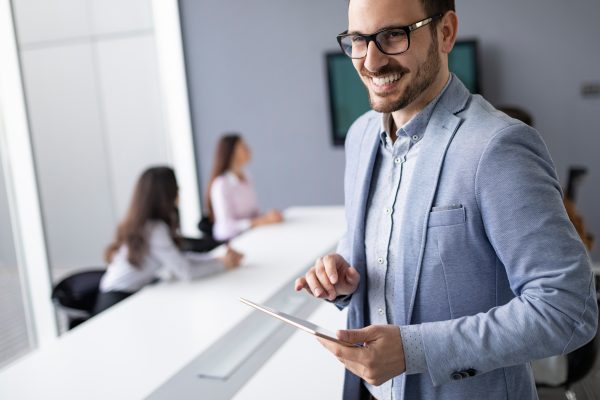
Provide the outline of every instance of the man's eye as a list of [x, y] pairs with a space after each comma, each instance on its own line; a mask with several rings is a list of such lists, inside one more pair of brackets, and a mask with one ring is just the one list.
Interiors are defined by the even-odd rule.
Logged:
[[387, 40], [401, 40], [405, 38], [406, 36], [405, 32], [401, 30], [393, 30], [385, 32], [384, 37]]
[[364, 42], [364, 38], [360, 36], [352, 36], [351, 38], [353, 43], [359, 44], [360, 43]]

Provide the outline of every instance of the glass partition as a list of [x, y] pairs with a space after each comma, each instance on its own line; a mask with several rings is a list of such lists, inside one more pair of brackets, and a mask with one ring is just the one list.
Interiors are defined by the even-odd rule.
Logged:
[[[5, 155], [0, 151], [0, 322], [0, 368], [32, 349], [32, 340], [28, 320], [29, 320], [24, 296], [23, 285], [24, 280], [21, 274], [17, 259], [11, 212], [9, 205], [7, 188], [5, 176]], [[0, 124], [0, 135], [3, 128]]]

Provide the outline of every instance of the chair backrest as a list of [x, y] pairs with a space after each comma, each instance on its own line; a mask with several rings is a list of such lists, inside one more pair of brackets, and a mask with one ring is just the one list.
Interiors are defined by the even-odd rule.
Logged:
[[203, 236], [204, 237], [208, 238], [212, 238], [213, 236], [213, 223], [210, 218], [206, 215], [202, 215], [201, 219], [198, 224], [198, 229], [202, 232]]
[[72, 274], [59, 282], [54, 288], [52, 294], [52, 300], [62, 306], [91, 313], [94, 307], [99, 289], [100, 281], [105, 271], [105, 268], [82, 271]]

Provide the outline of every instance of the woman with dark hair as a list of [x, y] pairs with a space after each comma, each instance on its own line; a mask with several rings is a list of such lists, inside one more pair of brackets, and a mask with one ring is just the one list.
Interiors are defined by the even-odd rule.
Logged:
[[181, 237], [179, 231], [178, 200], [178, 187], [174, 171], [168, 167], [153, 167], [146, 170], [139, 179], [136, 185], [127, 215], [118, 227], [114, 240], [106, 249], [105, 258], [109, 266], [100, 283], [100, 291], [96, 305], [95, 313], [99, 312], [122, 300], [155, 280], [179, 279], [186, 280], [202, 277], [216, 272], [234, 268], [240, 264], [241, 254], [225, 246], [208, 253], [184, 253], [180, 251]]
[[206, 202], [209, 219], [214, 223], [213, 230], [213, 237], [218, 240], [227, 240], [252, 227], [281, 222], [283, 218], [281, 213], [275, 209], [260, 215], [253, 183], [244, 168], [251, 158], [251, 152], [248, 146], [239, 134], [228, 134], [221, 137], [217, 145], [213, 168], [206, 195]]

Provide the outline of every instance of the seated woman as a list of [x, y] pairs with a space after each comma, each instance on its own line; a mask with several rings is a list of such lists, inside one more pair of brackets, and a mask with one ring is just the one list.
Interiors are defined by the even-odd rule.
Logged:
[[178, 187], [174, 171], [168, 167], [154, 167], [146, 170], [138, 180], [127, 215], [117, 229], [114, 241], [108, 247], [105, 254], [108, 267], [100, 283], [100, 292], [96, 302], [95, 313], [100, 312], [127, 297], [155, 280], [179, 279], [186, 280], [197, 278], [239, 266], [242, 255], [228, 247], [224, 246], [209, 253], [183, 253], [180, 249], [180, 243], [178, 207]]
[[244, 231], [252, 227], [281, 222], [283, 218], [281, 213], [275, 209], [261, 215], [259, 211], [255, 191], [252, 181], [244, 169], [245, 165], [250, 161], [251, 157], [250, 149], [240, 136], [236, 134], [222, 136], [218, 143], [215, 156], [213, 169], [207, 190], [206, 201], [209, 217], [213, 223], [213, 237], [218, 240], [229, 240]]

